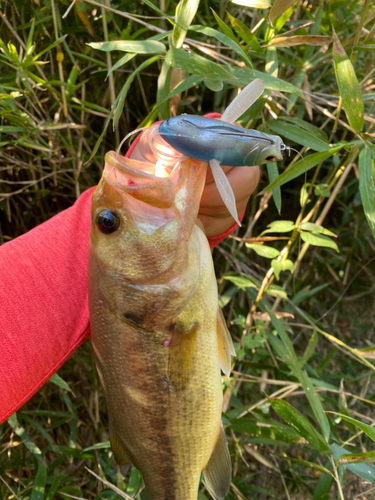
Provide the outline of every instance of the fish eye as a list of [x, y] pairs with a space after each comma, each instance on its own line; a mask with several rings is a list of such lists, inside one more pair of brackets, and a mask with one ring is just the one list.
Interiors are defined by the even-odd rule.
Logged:
[[272, 162], [276, 161], [274, 157], [272, 156], [268, 156], [267, 158], [266, 156], [266, 161], [268, 162]]
[[96, 223], [100, 231], [105, 234], [110, 234], [115, 232], [119, 228], [120, 224], [120, 218], [118, 214], [114, 211], [109, 209], [105, 209], [100, 212], [97, 217]]

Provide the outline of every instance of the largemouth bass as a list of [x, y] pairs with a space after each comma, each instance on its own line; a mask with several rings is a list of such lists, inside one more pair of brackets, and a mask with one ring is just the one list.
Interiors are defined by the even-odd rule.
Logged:
[[[176, 152], [169, 156], [170, 147], [159, 137], [161, 160], [154, 164], [128, 159], [111, 152], [106, 155], [103, 176], [93, 196], [89, 270], [89, 299], [92, 339], [97, 368], [104, 390], [109, 419], [109, 432], [112, 450], [119, 466], [131, 463], [142, 473], [149, 500], [196, 500], [202, 469], [209, 490], [219, 499], [226, 498], [231, 480], [230, 456], [221, 422], [222, 400], [221, 370], [230, 375], [233, 345], [218, 306], [217, 288], [211, 255], [206, 236], [196, 223], [200, 200], [205, 181], [207, 164], [184, 156]], [[155, 134], [158, 130], [152, 128], [145, 133]]]

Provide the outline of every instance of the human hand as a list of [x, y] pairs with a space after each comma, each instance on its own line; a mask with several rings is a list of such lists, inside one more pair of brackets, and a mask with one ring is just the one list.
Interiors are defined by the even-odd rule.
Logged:
[[[198, 217], [203, 225], [207, 237], [213, 237], [222, 234], [235, 223], [223, 201], [215, 183], [210, 169], [208, 168], [205, 186], [202, 195]], [[246, 205], [251, 195], [254, 191], [259, 181], [260, 175], [260, 169], [258, 166], [246, 167], [238, 167], [222, 166], [223, 170], [226, 174], [233, 190], [236, 200], [237, 211], [239, 215]], [[157, 159], [143, 133], [130, 156], [133, 159], [155, 163]]]

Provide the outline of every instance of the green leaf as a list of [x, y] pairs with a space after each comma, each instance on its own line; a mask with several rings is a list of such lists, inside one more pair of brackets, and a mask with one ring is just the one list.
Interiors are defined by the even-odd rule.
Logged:
[[342, 145], [332, 148], [325, 152], [314, 153], [300, 160], [293, 165], [284, 172], [274, 181], [267, 186], [264, 191], [274, 190], [273, 189], [286, 183], [303, 174], [309, 170], [330, 157], [340, 150], [344, 146]]
[[255, 36], [250, 30], [243, 22], [227, 13], [229, 19], [232, 26], [236, 32], [247, 45], [257, 52], [261, 52], [262, 50], [260, 44]]
[[221, 80], [213, 79], [209, 78], [205, 78], [203, 81], [206, 87], [210, 90], [214, 92], [218, 92], [222, 90], [223, 88], [223, 81]]
[[[352, 472], [366, 481], [368, 481], [372, 484], [375, 484], [375, 469], [372, 465], [368, 464], [354, 463], [356, 464], [343, 464], [342, 466]], [[350, 455], [350, 452], [346, 450], [340, 446], [334, 444], [329, 446], [332, 452], [335, 461], [339, 456], [346, 455]]]
[[[273, 163], [267, 163], [267, 170], [270, 183], [271, 182], [273, 182], [279, 175], [278, 166], [276, 162], [271, 162]], [[280, 187], [276, 187], [272, 192], [273, 199], [276, 207], [280, 215], [281, 209], [282, 200], [281, 197], [281, 192]]]
[[103, 51], [108, 52], [116, 50], [133, 53], [139, 54], [143, 54], [152, 55], [150, 54], [164, 55], [166, 52], [166, 48], [164, 44], [158, 41], [150, 40], [134, 41], [136, 40], [117, 40], [119, 41], [101, 42], [93, 42], [86, 44], [95, 49]]
[[231, 0], [233, 4], [241, 5], [247, 7], [259, 9], [265, 9], [270, 8], [271, 4], [270, 0]]
[[114, 71], [123, 66], [137, 55], [136, 53], [127, 53], [114, 64], [107, 73], [107, 77]]
[[72, 392], [72, 391], [68, 384], [56, 373], [48, 380], [51, 382], [55, 384], [64, 390]]
[[158, 78], [157, 96], [156, 103], [157, 101], [159, 120], [167, 120], [170, 116], [170, 109], [171, 79], [173, 68], [164, 61]]
[[212, 28], [198, 25], [190, 26], [190, 30], [193, 31], [205, 34], [207, 36], [216, 38], [219, 41], [224, 45], [230, 48], [235, 52], [252, 68], [252, 63], [250, 59], [247, 54], [237, 40], [233, 41], [233, 39], [225, 34], [223, 34], [216, 30]]
[[364, 148], [360, 153], [358, 162], [359, 174], [359, 188], [363, 207], [366, 218], [375, 239], [375, 168], [370, 149]]
[[267, 419], [267, 421], [259, 421], [256, 419], [249, 417], [242, 417], [242, 418], [231, 420], [231, 427], [234, 432], [245, 433], [251, 436], [263, 437], [274, 440], [279, 440], [288, 443], [300, 443], [302, 440], [299, 434], [292, 428], [286, 425], [271, 419]]
[[[294, 350], [293, 345], [283, 326], [282, 322], [278, 319], [272, 311], [267, 308], [266, 309], [271, 318], [272, 323], [276, 330], [285, 348], [280, 354], [283, 358], [283, 360], [291, 369], [295, 377], [299, 380], [316, 418], [321, 428], [323, 433], [327, 440], [329, 439], [330, 431], [329, 421], [323, 409], [322, 404], [313, 384], [301, 367], [300, 363]], [[267, 337], [271, 343], [275, 338], [271, 333]]]
[[276, 47], [268, 47], [266, 53], [266, 60], [265, 69], [266, 73], [274, 77], [278, 77], [278, 58], [277, 51]]
[[38, 461], [42, 462], [42, 453], [38, 446], [36, 446], [29, 435], [22, 426], [18, 423], [17, 419], [16, 414], [13, 414], [7, 421], [14, 431], [20, 438], [24, 444], [35, 457]]
[[113, 128], [114, 130], [122, 114], [125, 101], [127, 94], [132, 83], [136, 75], [155, 62], [160, 59], [160, 56], [155, 56], [150, 58], [145, 61], [139, 66], [137, 68], [128, 78], [126, 82], [121, 90], [119, 95], [115, 103], [114, 109], [115, 109], [113, 117]]
[[333, 46], [332, 50], [335, 70], [336, 78], [339, 90], [347, 118], [350, 125], [356, 132], [360, 132], [362, 130], [364, 123], [364, 102], [360, 86], [353, 66], [338, 38], [333, 27], [332, 28]]
[[315, 232], [316, 233], [323, 234], [328, 236], [332, 236], [336, 237], [336, 235], [332, 232], [326, 229], [322, 226], [315, 224], [316, 223], [306, 222], [308, 223], [303, 223], [299, 225], [300, 228], [305, 231]]
[[252, 287], [257, 288], [257, 285], [248, 277], [231, 276], [227, 275], [228, 276], [224, 276], [224, 279], [231, 282], [237, 286], [239, 288], [244, 289], [248, 287]]
[[[314, 492], [313, 500], [329, 500], [329, 493], [331, 489], [334, 479], [332, 476], [324, 473], [322, 474], [321, 474], [315, 489]], [[327, 464], [328, 466], [331, 464]]]
[[282, 120], [293, 124], [302, 129], [310, 132], [315, 136], [326, 142], [328, 141], [328, 137], [326, 133], [325, 132], [314, 125], [298, 118], [289, 116], [280, 116], [282, 117], [278, 117], [278, 121]]
[[347, 422], [352, 424], [361, 429], [371, 440], [375, 442], [375, 429], [374, 427], [348, 416], [341, 413], [333, 412], [329, 412], [331, 413], [339, 416], [344, 420]]
[[374, 462], [375, 460], [375, 450], [372, 451], [363, 453], [351, 454], [344, 454], [339, 456], [335, 461], [335, 462], [337, 466], [350, 463], [363, 463]]
[[281, 120], [275, 120], [267, 122], [267, 127], [276, 133], [291, 140], [296, 143], [320, 152], [328, 151], [331, 148], [328, 144], [313, 134], [306, 130], [302, 130], [300, 127], [293, 125]]
[[85, 452], [93, 450], [102, 449], [108, 449], [111, 447], [110, 442], [111, 441], [107, 441], [103, 442], [97, 443], [96, 444], [82, 450], [82, 452]]
[[261, 233], [263, 235], [267, 233], [274, 233], [272, 232], [280, 233], [284, 233], [293, 231], [295, 227], [295, 225], [293, 221], [285, 220], [281, 220], [277, 221], [274, 221], [267, 225], [268, 229], [267, 229]]
[[275, 1], [269, 13], [269, 20], [272, 26], [273, 24], [274, 26], [274, 21], [286, 11], [294, 4], [296, 0], [275, 0]]
[[220, 19], [220, 18], [212, 8], [211, 9], [211, 10], [219, 26], [224, 34], [231, 39], [236, 43], [239, 44], [239, 43], [233, 32], [230, 27], [226, 25], [224, 21]]
[[46, 466], [43, 461], [39, 466], [38, 471], [35, 477], [33, 488], [31, 493], [30, 500], [43, 500], [44, 496], [46, 482], [47, 476], [47, 471]]
[[306, 242], [312, 245], [322, 247], [331, 248], [335, 250], [339, 253], [339, 249], [336, 243], [330, 238], [326, 236], [320, 234], [316, 234], [308, 232], [302, 231], [301, 235], [301, 239]]
[[167, 53], [165, 59], [166, 62], [172, 66], [182, 69], [192, 74], [196, 74], [208, 78], [227, 80], [231, 78], [231, 75], [228, 69], [203, 57], [193, 53], [189, 53], [182, 49], [176, 49], [172, 46]]
[[227, 68], [231, 73], [234, 80], [233, 82], [229, 82], [234, 85], [244, 87], [249, 83], [256, 78], [259, 78], [263, 80], [265, 84], [265, 88], [269, 90], [276, 90], [282, 92], [287, 92], [298, 95], [303, 97], [303, 94], [300, 89], [299, 89], [290, 83], [263, 72], [246, 68], [242, 68], [231, 66]]
[[173, 45], [178, 49], [183, 45], [187, 32], [191, 23], [194, 18], [198, 8], [200, 0], [180, 0], [176, 8], [176, 14], [175, 21], [176, 23], [173, 30], [172, 41]]
[[280, 276], [280, 272], [288, 270], [292, 272], [294, 271], [294, 264], [291, 260], [287, 259], [286, 260], [281, 262], [277, 260], [273, 260], [271, 261], [271, 265], [274, 270], [275, 275], [277, 280], [279, 280]]
[[275, 249], [275, 248], [263, 245], [258, 244], [246, 243], [246, 247], [252, 249], [259, 255], [266, 258], [271, 258], [271, 259], [276, 257], [280, 254], [279, 250]]
[[314, 448], [323, 453], [327, 454], [331, 454], [330, 449], [322, 437], [308, 421], [304, 416], [288, 403], [286, 401], [279, 399], [268, 399], [274, 411], [289, 425], [296, 430], [298, 434], [308, 441]]

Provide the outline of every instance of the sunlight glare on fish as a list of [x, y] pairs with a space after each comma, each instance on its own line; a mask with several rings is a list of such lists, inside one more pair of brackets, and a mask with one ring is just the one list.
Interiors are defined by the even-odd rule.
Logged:
[[166, 170], [162, 161], [162, 160], [158, 159], [155, 165], [155, 176], [158, 177], [169, 177], [169, 173]]

